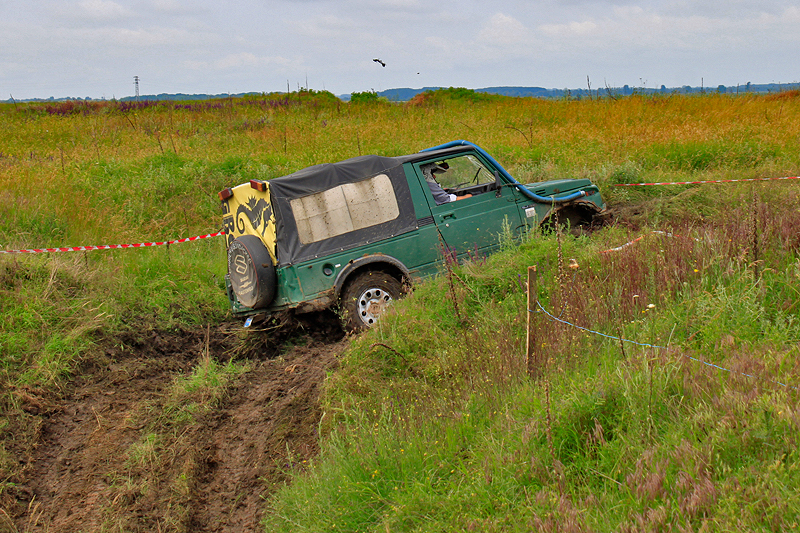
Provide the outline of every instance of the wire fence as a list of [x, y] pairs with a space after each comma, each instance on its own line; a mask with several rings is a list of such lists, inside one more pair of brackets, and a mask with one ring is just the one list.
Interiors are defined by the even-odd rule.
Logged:
[[613, 186], [618, 187], [647, 186], [676, 185], [693, 185], [698, 184], [721, 183], [751, 182], [760, 181], [793, 180], [800, 179], [800, 176], [787, 176], [783, 177], [773, 177], [751, 178], [728, 179], [712, 180], [687, 181], [675, 182], [655, 182], [627, 183], [613, 184]]
[[[69, 247], [34, 249], [0, 250], [0, 254], [30, 254], [111, 249], [140, 248], [182, 243], [220, 236], [226, 233], [222, 231], [210, 234], [159, 242], [147, 242], [143, 243]], [[542, 313], [551, 320], [584, 332], [620, 342], [653, 349], [669, 349], [665, 346], [644, 343], [621, 337], [607, 334], [578, 325], [553, 315], [545, 309], [537, 298], [536, 303], [538, 309], [528, 309], [528, 313]], [[749, 378], [762, 380], [795, 390], [800, 390], [795, 386], [750, 374], [736, 371], [682, 353], [683, 357], [698, 363], [729, 373], [741, 375]], [[618, 251], [634, 244], [646, 236], [642, 235], [636, 239], [617, 247], [601, 252], [606, 253]], [[671, 237], [676, 236], [670, 233], [657, 231], [651, 233]], [[629, 184], [632, 185], [659, 185], [664, 183], [643, 184]], [[724, 180], [728, 181], [755, 181], [753, 180]], [[784, 179], [797, 179], [795, 178], [780, 178]]]
[[[591, 334], [617, 341], [647, 348], [667, 350], [669, 346], [664, 346], [639, 342], [629, 339], [604, 333], [581, 326], [555, 316], [546, 310], [537, 298], [536, 302], [538, 309], [528, 309], [528, 313], [541, 313], [551, 320], [579, 330]], [[682, 357], [704, 365], [710, 367], [726, 372], [764, 381], [779, 385], [794, 390], [800, 390], [798, 387], [774, 380], [746, 373], [735, 371], [686, 354], [681, 354]]]

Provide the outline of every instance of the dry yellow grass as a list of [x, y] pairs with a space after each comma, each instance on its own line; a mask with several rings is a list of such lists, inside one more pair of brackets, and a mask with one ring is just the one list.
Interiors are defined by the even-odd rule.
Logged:
[[[2, 203], [0, 243], [42, 247], [47, 228], [20, 231], [20, 217], [68, 220], [66, 232], [70, 237], [114, 237], [180, 226], [181, 230], [194, 231], [214, 225], [213, 199], [218, 189], [248, 177], [272, 178], [311, 165], [369, 153], [397, 156], [454, 139], [466, 139], [483, 146], [524, 182], [561, 177], [589, 176], [602, 187], [612, 182], [651, 177], [666, 181], [696, 174], [746, 177], [792, 173], [800, 169], [800, 98], [795, 91], [776, 95], [636, 96], [618, 99], [550, 100], [498, 97], [449, 100], [440, 94], [405, 104], [346, 104], [323, 93], [305, 93], [282, 95], [184, 103], [167, 102], [128, 110], [114, 102], [87, 104], [30, 104], [1, 106], [3, 135], [0, 139], [0, 176]], [[195, 181], [196, 187], [166, 187], [167, 182]], [[122, 192], [151, 196], [136, 203]], [[170, 209], [152, 207], [160, 202], [170, 202]], [[109, 188], [119, 189], [120, 194], [108, 194]]]

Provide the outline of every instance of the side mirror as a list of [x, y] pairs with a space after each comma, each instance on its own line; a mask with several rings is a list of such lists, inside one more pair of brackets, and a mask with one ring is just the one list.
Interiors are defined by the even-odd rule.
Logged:
[[502, 184], [499, 173], [496, 169], [494, 173], [495, 183], [496, 197], [501, 197]]

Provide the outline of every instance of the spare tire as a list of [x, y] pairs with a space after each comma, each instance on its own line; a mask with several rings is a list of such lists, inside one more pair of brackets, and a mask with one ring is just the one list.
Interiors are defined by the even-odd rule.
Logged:
[[265, 307], [271, 303], [275, 296], [277, 282], [276, 271], [269, 252], [260, 239], [252, 235], [246, 235], [234, 239], [228, 247], [228, 271], [232, 289], [240, 303], [247, 307], [256, 309]]

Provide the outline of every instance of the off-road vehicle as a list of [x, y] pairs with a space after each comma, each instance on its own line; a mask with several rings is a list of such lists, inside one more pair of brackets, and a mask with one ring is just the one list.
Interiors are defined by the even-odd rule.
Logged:
[[289, 175], [265, 181], [258, 179], [220, 192], [227, 243], [228, 274], [226, 280], [233, 313], [240, 315], [272, 314], [285, 309], [303, 313], [339, 305], [350, 329], [372, 326], [388, 303], [402, 295], [412, 284], [439, 271], [446, 256], [462, 257], [488, 254], [499, 247], [499, 235], [505, 231], [519, 237], [540, 225], [552, 224], [556, 218], [574, 229], [587, 225], [605, 209], [598, 188], [586, 179], [566, 179], [521, 185], [482, 148], [465, 141], [454, 141], [413, 154], [395, 157], [371, 155], [306, 168]]

